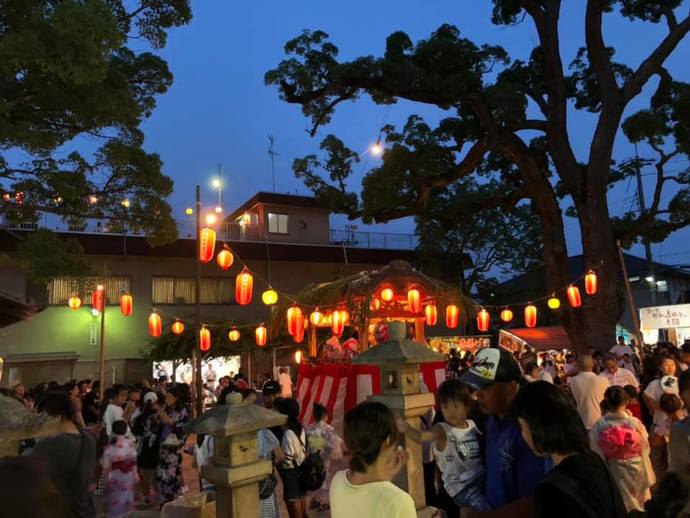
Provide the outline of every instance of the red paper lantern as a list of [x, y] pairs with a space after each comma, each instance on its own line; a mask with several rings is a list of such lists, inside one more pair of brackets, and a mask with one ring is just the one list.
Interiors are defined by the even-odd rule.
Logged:
[[267, 331], [266, 327], [262, 324], [263, 325], [258, 326], [255, 331], [256, 343], [259, 347], [262, 347], [266, 345], [267, 335]]
[[388, 302], [392, 301], [394, 297], [394, 293], [392, 289], [388, 288], [384, 288], [381, 292], [380, 296], [383, 301]]
[[409, 310], [413, 313], [419, 313], [421, 310], [421, 295], [419, 290], [415, 288], [408, 290], [407, 297], [408, 295], [408, 300]]
[[202, 352], [206, 352], [210, 350], [211, 346], [211, 335], [210, 330], [205, 327], [200, 330], [200, 338], [199, 347]]
[[223, 270], [228, 270], [232, 265], [234, 261], [234, 257], [231, 251], [227, 249], [223, 249], [218, 253], [216, 257], [216, 261], [219, 267]]
[[433, 304], [428, 304], [424, 309], [425, 315], [426, 325], [431, 326], [436, 326], [438, 318], [437, 311], [437, 307]]
[[181, 335], [184, 331], [185, 326], [184, 325], [181, 321], [177, 320], [172, 324], [171, 328], [173, 333], [174, 334], [178, 336]]
[[571, 285], [567, 290], [567, 294], [570, 305], [575, 308], [580, 307], [582, 303], [579, 288], [573, 285]]
[[152, 312], [148, 318], [148, 322], [149, 332], [152, 337], [156, 338], [161, 336], [162, 328], [162, 323], [160, 315], [156, 312]]
[[207, 263], [211, 261], [215, 251], [216, 233], [214, 229], [210, 228], [203, 228], [201, 232], [199, 250], [199, 260], [203, 263]]
[[298, 330], [298, 325], [299, 327], [300, 321], [303, 328], [303, 314], [301, 309], [298, 306], [294, 305], [287, 310], [287, 328], [288, 332], [291, 336], [295, 336]]
[[133, 307], [133, 300], [131, 294], [125, 293], [121, 295], [120, 302], [120, 306], [122, 314], [126, 317], [131, 315]]
[[314, 312], [312, 312], [309, 319], [311, 324], [316, 327], [320, 325], [324, 318], [324, 315], [320, 312], [318, 307], [317, 307]]
[[446, 326], [450, 329], [458, 327], [459, 315], [459, 309], [456, 305], [452, 304], [446, 307]]
[[345, 315], [343, 311], [339, 310], [335, 310], [332, 314], [332, 331], [334, 335], [339, 336], [343, 333], [345, 325]]
[[525, 307], [524, 314], [524, 318], [526, 327], [532, 328], [536, 326], [537, 322], [537, 307], [530, 303], [529, 305]]
[[302, 315], [296, 322], [296, 327], [295, 332], [293, 336], [295, 343], [299, 343], [303, 342], [305, 334], [305, 321]]
[[92, 307], [99, 312], [102, 312], [104, 308], [105, 295], [104, 290], [104, 286], [99, 284], [93, 292], [92, 297]]
[[246, 305], [250, 304], [252, 298], [253, 280], [253, 276], [245, 267], [242, 272], [236, 277], [236, 301], [241, 305]]
[[71, 310], [78, 310], [81, 306], [82, 302], [80, 298], [78, 296], [74, 295], [70, 297], [68, 301], [68, 305]]
[[370, 310], [375, 311], [379, 309], [381, 305], [381, 304], [380, 300], [376, 298], [372, 298], [370, 302]]
[[513, 318], [513, 313], [509, 308], [505, 308], [505, 309], [501, 311], [500, 316], [501, 320], [506, 323], [511, 322]]
[[490, 316], [489, 312], [482, 308], [477, 315], [477, 327], [480, 332], [488, 332], [490, 325]]
[[593, 295], [597, 293], [598, 289], [598, 281], [596, 273], [591, 270], [585, 275], [585, 290], [588, 295]]

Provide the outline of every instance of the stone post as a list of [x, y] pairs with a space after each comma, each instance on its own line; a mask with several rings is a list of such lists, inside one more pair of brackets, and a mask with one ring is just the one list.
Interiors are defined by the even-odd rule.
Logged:
[[49, 417], [44, 414], [36, 414], [30, 411], [21, 403], [13, 398], [0, 395], [0, 457], [19, 455], [19, 447], [21, 440], [49, 435], [58, 423], [58, 419]]

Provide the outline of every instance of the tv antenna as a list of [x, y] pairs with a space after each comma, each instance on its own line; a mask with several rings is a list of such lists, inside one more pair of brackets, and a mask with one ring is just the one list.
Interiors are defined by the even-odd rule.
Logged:
[[274, 148], [274, 135], [268, 135], [269, 145], [268, 154], [271, 160], [272, 176], [272, 182], [273, 192], [276, 192], [275, 173], [275, 157], [279, 156], [279, 153], [276, 152]]

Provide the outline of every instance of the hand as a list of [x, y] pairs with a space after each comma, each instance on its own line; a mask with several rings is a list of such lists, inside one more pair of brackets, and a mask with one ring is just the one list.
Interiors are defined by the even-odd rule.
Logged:
[[407, 463], [409, 459], [409, 454], [406, 450], [399, 446], [398, 446], [393, 454], [390, 458], [389, 465], [387, 466], [388, 470], [388, 475], [387, 480], [390, 480], [396, 476], [403, 468]]
[[283, 462], [283, 461], [285, 457], [283, 450], [279, 447], [275, 447], [273, 451], [273, 463], [277, 465]]

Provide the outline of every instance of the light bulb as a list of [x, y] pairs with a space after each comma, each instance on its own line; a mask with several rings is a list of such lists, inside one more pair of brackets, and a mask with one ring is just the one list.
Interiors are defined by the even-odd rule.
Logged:
[[223, 210], [222, 207], [219, 205], [215, 207], [215, 212], [218, 214], [222, 213]]
[[213, 188], [218, 189], [221, 187], [221, 183], [219, 179], [218, 178], [214, 178], [212, 181], [212, 184]]
[[211, 226], [216, 224], [217, 220], [216, 214], [210, 213], [205, 216], [205, 219], [206, 225]]
[[383, 152], [383, 147], [378, 140], [371, 148], [371, 153], [375, 156], [381, 156]]

